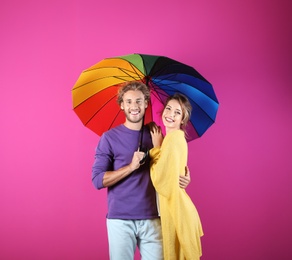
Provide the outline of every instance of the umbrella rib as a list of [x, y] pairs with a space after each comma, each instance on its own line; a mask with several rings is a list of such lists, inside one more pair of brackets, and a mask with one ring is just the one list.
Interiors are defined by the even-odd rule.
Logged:
[[[162, 82], [165, 80], [170, 80], [174, 83], [172, 84], [168, 83], [168, 84], [159, 83], [164, 86], [169, 87], [172, 85], [178, 84], [182, 84], [183, 82], [171, 80], [171, 76], [169, 75], [180, 75], [177, 73], [173, 73], [168, 75], [170, 76], [168, 77], [166, 77], [161, 80], [159, 80], [156, 78], [157, 81]], [[196, 88], [197, 90], [198, 91], [204, 95], [207, 96], [205, 93], [200, 90], [201, 89]], [[216, 103], [218, 103], [218, 101], [213, 99], [212, 97], [208, 96], [208, 98], [212, 100]], [[192, 87], [192, 86], [186, 83], [183, 83], [187, 85], [188, 85]], [[208, 81], [207, 83], [211, 85]], [[174, 88], [171, 89], [175, 90]], [[187, 75], [189, 74], [184, 74]]]
[[163, 92], [165, 91], [159, 91], [157, 90], [162, 90], [158, 87], [153, 87], [152, 85], [152, 89], [155, 91], [152, 91], [153, 96], [155, 96], [161, 103], [165, 102], [161, 99], [161, 96], [163, 96], [167, 98], [169, 96]]
[[[110, 66], [106, 68], [113, 69], [114, 69], [114, 68], [124, 72], [124, 73], [131, 77], [133, 77], [128, 74], [129, 73], [126, 73], [126, 71], [130, 71], [130, 70], [116, 66]], [[138, 76], [137, 70], [138, 71], [142, 74], [144, 73], [140, 71], [132, 62], [128, 61], [127, 61], [129, 65], [130, 65], [132, 69], [136, 74]], [[92, 71], [100, 69], [105, 69], [103, 68], [93, 68], [91, 69], [85, 70], [84, 72]], [[140, 79], [142, 78], [140, 77], [139, 77]], [[143, 63], [144, 65], [144, 60]], [[115, 77], [114, 75], [113, 77]]]
[[[174, 61], [175, 63], [165, 65], [156, 71], [156, 73], [150, 76], [159, 75], [161, 75], [161, 72], [165, 70], [167, 70], [167, 68], [175, 66], [183, 66], [184, 68], [188, 68], [194, 72], [196, 75], [197, 73], [198, 78], [200, 78], [210, 84], [198, 71], [191, 66], [174, 60], [172, 59], [168, 59]], [[174, 74], [186, 74], [183, 71], [179, 73], [171, 73]], [[191, 74], [187, 74], [185, 75], [189, 75]]]
[[111, 121], [112, 123], [110, 125], [109, 129], [111, 129], [114, 122], [119, 115], [122, 110], [118, 110], [118, 112], [114, 118], [115, 119]]
[[[96, 79], [94, 79], [78, 86], [74, 87], [73, 91], [75, 89], [77, 89], [83, 87], [94, 82], [102, 79], [111, 78], [115, 78], [119, 79], [124, 80], [124, 78], [120, 76], [116, 76], [112, 75], [111, 76], [107, 76]], [[120, 69], [122, 68], [111, 66], [113, 67], [108, 67], [109, 69], [113, 69], [115, 68], [123, 72], [125, 75], [124, 77], [128, 76], [134, 80], [136, 79], [131, 75], [131, 73], [132, 71], [127, 69]], [[137, 72], [137, 71], [134, 66], [130, 63], [130, 64], [133, 69], [133, 71], [135, 74], [136, 72], [137, 78], [138, 76], [141, 81], [142, 79]], [[99, 69], [104, 69], [102, 68], [95, 68], [97, 69], [87, 70], [83, 72], [91, 71]]]
[[[119, 68], [119, 70], [126, 74], [126, 75], [130, 77], [134, 80], [135, 80], [135, 78], [125, 71], [129, 71], [131, 70], [127, 70]], [[141, 81], [142, 79], [137, 72], [137, 71], [132, 63], [129, 62], [130, 66], [132, 67], [134, 72], [135, 72], [137, 76], [137, 78], [138, 76]], [[124, 79], [119, 77], [119, 76], [115, 76], [113, 77], [120, 79]]]
[[[170, 73], [172, 74], [167, 74], [170, 76], [164, 75], [166, 76], [162, 79], [164, 80], [160, 80], [161, 83], [161, 81], [166, 80], [170, 80], [177, 83], [183, 83], [179, 81], [175, 81], [171, 79], [172, 77], [172, 75], [186, 75], [194, 77], [194, 76], [189, 74], [183, 73]], [[215, 102], [218, 103], [218, 102], [217, 98], [216, 100], [211, 97], [207, 96]], [[205, 93], [198, 89], [196, 90], [200, 91], [202, 94], [206, 95]], [[206, 79], [205, 82], [211, 85]], [[162, 84], [165, 86], [169, 86], [169, 83], [168, 85]], [[152, 77], [155, 78], [155, 76]]]
[[[173, 82], [175, 83], [171, 84], [160, 84], [167, 87], [168, 87], [174, 91], [175, 92], [179, 92], [179, 91], [172, 87], [171, 86], [171, 85], [175, 85], [176, 83], [178, 84], [182, 82], [174, 81]], [[200, 110], [206, 114], [209, 119], [211, 119], [214, 123], [215, 121], [206, 113], [205, 112], [205, 110], [199, 105], [195, 102], [193, 101], [197, 106]], [[156, 87], [153, 87], [154, 91], [155, 89], [161, 90], [160, 89], [159, 87], [154, 88]], [[208, 98], [209, 98], [216, 103], [216, 101], [208, 96]], [[197, 89], [199, 91], [204, 95], [207, 95], [201, 91]], [[192, 100], [191, 97], [188, 97], [188, 98]], [[161, 99], [158, 100], [162, 101]], [[168, 96], [164, 95], [165, 96], [167, 97]], [[157, 94], [157, 90], [156, 91]], [[163, 94], [162, 92], [161, 94]]]
[[100, 110], [102, 110], [102, 108], [103, 108], [111, 101], [116, 97], [116, 95], [114, 96], [107, 101], [93, 114], [88, 120], [85, 124], [86, 125], [91, 121]]

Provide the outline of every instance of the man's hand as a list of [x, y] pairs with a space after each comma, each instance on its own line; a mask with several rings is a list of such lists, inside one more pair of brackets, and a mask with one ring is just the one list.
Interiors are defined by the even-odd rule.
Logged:
[[143, 158], [145, 153], [143, 152], [138, 151], [134, 152], [134, 154], [132, 158], [132, 160], [129, 166], [130, 166], [131, 172], [132, 172], [140, 167], [141, 163], [140, 165], [140, 162]]
[[180, 176], [179, 179], [179, 187], [183, 189], [187, 189], [186, 188], [189, 184], [191, 180], [190, 176], [190, 172], [188, 166], [186, 166], [185, 169], [185, 174], [184, 176]]
[[130, 164], [120, 168], [120, 169], [112, 171], [109, 171], [105, 172], [103, 179], [103, 186], [105, 187], [109, 187], [115, 184], [119, 181], [121, 180], [132, 173], [132, 172], [140, 167], [140, 162], [144, 155], [144, 152], [135, 151], [133, 155], [132, 160]]

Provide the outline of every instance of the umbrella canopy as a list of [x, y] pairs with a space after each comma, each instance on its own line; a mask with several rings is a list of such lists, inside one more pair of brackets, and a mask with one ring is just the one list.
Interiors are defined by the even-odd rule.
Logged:
[[144, 122], [147, 123], [153, 121], [162, 126], [161, 114], [167, 97], [178, 92], [187, 96], [192, 106], [192, 113], [190, 121], [187, 127], [188, 137], [188, 142], [203, 135], [206, 131], [215, 121], [216, 116], [219, 104], [212, 86], [209, 82], [192, 67], [167, 57], [141, 54], [129, 54], [131, 55], [120, 56], [104, 59], [82, 72], [72, 90], [73, 100], [73, 108], [76, 113], [84, 125], [100, 136], [107, 130], [125, 122], [125, 117], [117, 103], [117, 92], [121, 85], [129, 81], [140, 81], [146, 84], [151, 89], [151, 96], [150, 103], [146, 110]]

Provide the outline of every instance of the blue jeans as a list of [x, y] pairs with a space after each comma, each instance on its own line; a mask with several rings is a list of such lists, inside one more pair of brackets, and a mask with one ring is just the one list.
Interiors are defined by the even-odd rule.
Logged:
[[135, 220], [107, 219], [107, 225], [109, 245], [110, 260], [133, 260], [135, 251], [138, 245], [142, 260], [163, 260], [163, 254], [162, 241], [161, 226], [160, 219]]

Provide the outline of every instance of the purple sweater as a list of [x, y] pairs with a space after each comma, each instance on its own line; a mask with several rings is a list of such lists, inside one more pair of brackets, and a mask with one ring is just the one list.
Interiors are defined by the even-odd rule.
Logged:
[[[108, 209], [107, 218], [120, 219], [148, 219], [157, 218], [158, 216], [156, 200], [156, 193], [150, 178], [149, 157], [146, 162], [128, 176], [123, 179], [114, 185], [108, 188]], [[96, 150], [94, 163], [92, 169], [92, 182], [97, 189], [105, 188], [102, 183], [103, 177], [106, 171], [116, 170], [131, 163], [133, 153], [138, 150], [140, 131], [131, 130], [122, 125], [120, 125], [104, 133], [101, 137]], [[145, 126], [144, 130], [143, 141], [143, 147], [150, 149], [153, 148], [149, 131]]]

